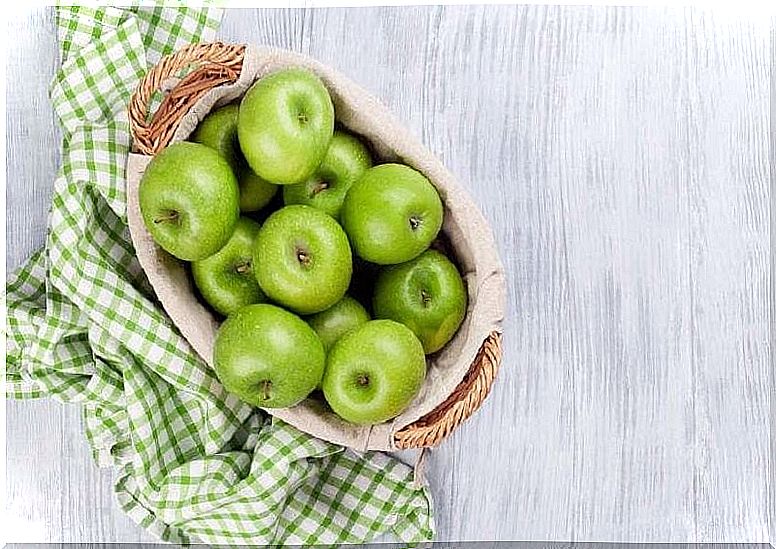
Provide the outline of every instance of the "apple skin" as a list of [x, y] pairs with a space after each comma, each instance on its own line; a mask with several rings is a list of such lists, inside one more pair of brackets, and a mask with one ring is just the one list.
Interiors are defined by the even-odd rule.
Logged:
[[279, 186], [269, 183], [254, 173], [246, 164], [237, 170], [238, 178], [240, 189], [240, 197], [239, 204], [242, 212], [253, 212], [258, 211], [267, 206], [279, 190]]
[[239, 216], [239, 189], [234, 175], [226, 160], [213, 149], [197, 143], [179, 142], [170, 145], [151, 160], [139, 184], [139, 204], [144, 224], [153, 238], [160, 247], [172, 255], [182, 260], [193, 261], [208, 257], [223, 247], [231, 236]]
[[328, 352], [336, 342], [347, 333], [370, 320], [370, 316], [364, 307], [352, 297], [347, 295], [328, 309], [307, 318], [307, 321], [318, 335]]
[[253, 304], [241, 308], [226, 319], [217, 332], [214, 348], [214, 369], [219, 379], [227, 390], [251, 405], [266, 408], [282, 408], [296, 405], [309, 395], [319, 384], [325, 367], [325, 352], [321, 341], [309, 325], [297, 316], [276, 306], [267, 304]]
[[241, 149], [251, 169], [262, 178], [277, 184], [294, 184], [303, 182], [310, 178], [323, 159], [333, 134], [334, 124], [334, 107], [328, 92], [322, 81], [310, 71], [302, 68], [291, 68], [267, 75], [253, 84], [241, 101], [238, 118], [238, 138]]
[[358, 425], [370, 425], [384, 422], [397, 416], [408, 406], [419, 392], [426, 375], [426, 363], [421, 343], [406, 326], [390, 320], [372, 320], [349, 332], [336, 342], [328, 355], [322, 385], [325, 398], [335, 413], [345, 420]]
[[229, 104], [209, 112], [199, 124], [189, 139], [194, 142], [205, 145], [217, 151], [224, 157], [235, 172], [242, 159], [237, 140], [237, 120], [239, 108], [237, 104]]
[[427, 250], [418, 257], [406, 263], [386, 267], [379, 275], [374, 289], [373, 308], [376, 318], [392, 319], [405, 325], [413, 331], [423, 345], [425, 353], [429, 354], [439, 350], [452, 338], [460, 326], [465, 316], [467, 305], [467, 293], [465, 285], [456, 267], [446, 256], [435, 250]]
[[246, 213], [247, 216], [263, 225], [270, 216], [280, 209], [284, 207], [282, 196], [280, 192], [275, 195], [265, 207], [258, 211]]
[[427, 249], [440, 230], [443, 218], [443, 204], [435, 188], [420, 172], [402, 164], [383, 164], [368, 169], [353, 185], [346, 196], [341, 213], [341, 222], [350, 240], [355, 253], [367, 261], [382, 265], [403, 263], [412, 259]]
[[239, 107], [235, 104], [230, 104], [209, 113], [200, 123], [190, 139], [194, 142], [200, 143], [212, 148], [221, 154], [228, 162], [237, 178], [240, 189], [240, 211], [245, 212], [257, 211], [266, 206], [277, 192], [279, 187], [262, 179], [250, 169], [240, 149], [237, 134], [237, 124]]
[[364, 144], [352, 135], [341, 131], [335, 131], [324, 158], [312, 177], [303, 183], [284, 186], [283, 191], [284, 204], [305, 204], [322, 210], [337, 219], [346, 195], [352, 185], [372, 164], [370, 153]]
[[320, 312], [332, 306], [344, 296], [350, 282], [352, 273], [352, 255], [346, 234], [334, 219], [320, 210], [304, 205], [292, 205], [279, 209], [267, 219], [257, 235], [253, 251], [255, 276], [261, 288], [270, 299], [299, 314], [311, 314]]
[[242, 216], [236, 224], [234, 232], [225, 246], [213, 255], [191, 263], [192, 274], [196, 285], [206, 302], [222, 315], [227, 316], [245, 305], [267, 301], [266, 297], [260, 288], [253, 273], [252, 259], [253, 243], [260, 227], [258, 223]]

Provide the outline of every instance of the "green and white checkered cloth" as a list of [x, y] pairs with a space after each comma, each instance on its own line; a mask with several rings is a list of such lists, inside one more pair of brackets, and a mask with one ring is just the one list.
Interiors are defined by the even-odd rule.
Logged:
[[196, 356], [157, 303], [134, 254], [126, 223], [124, 170], [130, 142], [126, 103], [149, 65], [187, 43], [212, 40], [220, 22], [221, 10], [208, 8], [132, 7], [57, 7], [56, 14], [62, 64], [51, 85], [50, 96], [64, 133], [63, 164], [55, 180], [46, 245], [6, 283], [8, 316], [6, 376], [9, 396], [20, 398], [47, 396], [83, 405], [85, 433], [99, 465], [119, 468], [115, 489], [120, 505], [135, 521], [163, 539], [179, 543], [235, 544], [330, 544], [368, 541], [391, 530], [404, 543], [433, 538], [431, 500], [425, 488], [414, 486], [412, 468], [383, 453], [360, 454], [314, 438], [271, 418], [228, 395], [205, 363]]

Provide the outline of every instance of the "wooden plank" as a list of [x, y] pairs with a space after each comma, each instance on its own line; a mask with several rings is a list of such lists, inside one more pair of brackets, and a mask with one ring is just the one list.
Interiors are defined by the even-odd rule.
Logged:
[[687, 11], [686, 27], [692, 29], [684, 62], [687, 105], [682, 123], [688, 152], [687, 200], [690, 208], [689, 269], [691, 279], [693, 404], [694, 418], [694, 498], [697, 541], [719, 541], [736, 532], [740, 541], [768, 541], [767, 484], [769, 431], [771, 354], [769, 342], [770, 256], [769, 94], [768, 24], [738, 20], [703, 12]]
[[[386, 102], [462, 181], [492, 223], [509, 278], [509, 318], [506, 323], [504, 370], [484, 408], [430, 457], [426, 468], [435, 501], [439, 540], [529, 540], [721, 542], [764, 542], [768, 540], [769, 421], [774, 403], [768, 304], [773, 302], [769, 232], [771, 207], [768, 120], [770, 20], [686, 9], [519, 6], [424, 6], [401, 8], [232, 10], [225, 17], [221, 38], [275, 45], [308, 53], [344, 72]], [[77, 409], [46, 402], [9, 402], [8, 477], [12, 513], [46, 525], [35, 541], [138, 541], [152, 539], [123, 516], [113, 501], [109, 475], [95, 469], [82, 435]], [[8, 264], [11, 269], [43, 242], [46, 212], [59, 146], [45, 92], [56, 63], [55, 34], [49, 11], [36, 11], [10, 22], [9, 82], [28, 82], [24, 88], [8, 87]], [[45, 473], [52, 481], [38, 483], [30, 471]], [[42, 60], [45, 71], [29, 73]]]

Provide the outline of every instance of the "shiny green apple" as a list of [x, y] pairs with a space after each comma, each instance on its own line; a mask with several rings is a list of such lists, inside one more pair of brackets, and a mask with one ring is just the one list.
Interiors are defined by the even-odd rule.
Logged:
[[321, 341], [309, 325], [296, 315], [276, 306], [267, 304], [254, 304], [243, 307], [228, 317], [218, 330], [214, 346], [214, 368], [217, 376], [226, 389], [242, 400], [254, 406], [266, 408], [282, 408], [298, 404], [318, 386], [323, 374], [325, 363], [325, 352]]
[[240, 208], [242, 212], [254, 212], [266, 207], [279, 190], [279, 186], [266, 181], [253, 172], [246, 164], [239, 169], [237, 173], [240, 190]]
[[336, 342], [328, 355], [322, 385], [325, 398], [335, 413], [351, 423], [363, 425], [375, 424], [390, 420], [405, 410], [419, 392], [426, 375], [426, 364], [422, 345], [415, 335], [406, 326], [390, 320], [372, 320], [349, 332]]
[[367, 261], [382, 265], [402, 263], [411, 260], [427, 249], [440, 230], [443, 219], [443, 204], [435, 188], [421, 173], [405, 165], [397, 164], [383, 164], [368, 169], [353, 185], [347, 194], [341, 212], [341, 222], [351, 242], [354, 252]]
[[465, 316], [467, 304], [467, 294], [465, 285], [456, 267], [446, 256], [435, 250], [428, 250], [409, 262], [384, 268], [378, 277], [374, 291], [373, 308], [376, 318], [392, 319], [405, 325], [413, 331], [422, 343], [426, 354], [432, 353], [442, 348], [454, 335], [460, 326]]
[[227, 316], [245, 305], [262, 302], [266, 299], [257, 282], [253, 272], [253, 244], [260, 227], [255, 221], [242, 217], [238, 221], [231, 237], [225, 246], [214, 254], [204, 259], [192, 262], [191, 267], [194, 281], [203, 298], [220, 314]]
[[291, 205], [274, 212], [264, 223], [258, 234], [254, 244], [254, 272], [260, 287], [270, 299], [299, 314], [313, 314], [329, 308], [343, 297], [350, 283], [352, 271], [352, 256], [347, 237], [341, 227], [332, 217], [313, 207], [302, 205]]
[[313, 176], [303, 183], [284, 186], [283, 195], [285, 204], [306, 204], [320, 209], [337, 219], [346, 195], [353, 183], [372, 165], [370, 153], [364, 144], [354, 136], [340, 131], [335, 131], [325, 156]]
[[319, 336], [327, 352], [345, 334], [367, 322], [370, 318], [365, 308], [358, 301], [347, 295], [339, 301], [324, 311], [308, 317], [307, 321]]
[[144, 224], [155, 241], [163, 249], [177, 258], [190, 261], [202, 259], [211, 255], [223, 247], [231, 236], [239, 215], [239, 191], [236, 179], [227, 161], [219, 153], [208, 147], [197, 143], [179, 142], [168, 146], [151, 160], [139, 184], [138, 196], [140, 209]]
[[257, 175], [268, 181], [279, 184], [293, 184], [303, 182], [313, 175], [323, 159], [333, 134], [334, 126], [334, 107], [328, 92], [322, 81], [309, 70], [301, 68], [290, 68], [264, 76], [253, 84], [241, 101], [238, 117], [238, 138], [241, 149], [249, 165]]

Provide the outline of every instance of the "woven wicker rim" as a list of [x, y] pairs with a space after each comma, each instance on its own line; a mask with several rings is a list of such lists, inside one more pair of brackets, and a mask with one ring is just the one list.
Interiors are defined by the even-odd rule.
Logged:
[[[152, 156], [167, 146], [184, 115], [210, 89], [236, 81], [241, 71], [246, 46], [216, 42], [190, 45], [164, 58], [148, 72], [139, 84], [129, 103], [129, 118], [133, 139], [132, 151]], [[394, 445], [399, 449], [427, 448], [437, 446], [454, 430], [477, 410], [489, 393], [501, 362], [501, 332], [493, 331], [483, 342], [467, 374], [445, 401], [423, 417], [394, 433]], [[158, 91], [165, 93], [161, 103], [149, 119], [149, 112], [152, 96]], [[191, 69], [189, 73], [181, 76], [180, 72]], [[170, 79], [181, 78], [176, 82]]]

